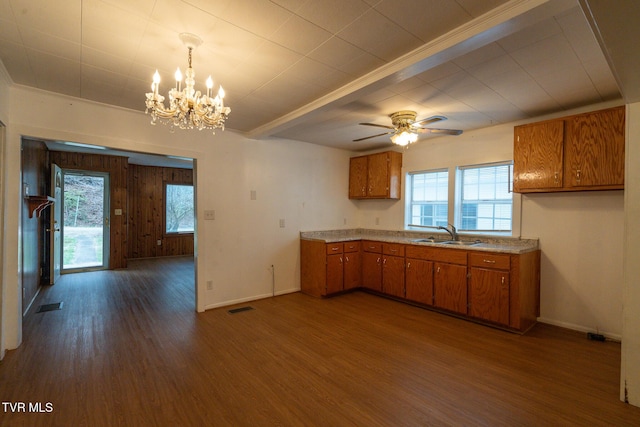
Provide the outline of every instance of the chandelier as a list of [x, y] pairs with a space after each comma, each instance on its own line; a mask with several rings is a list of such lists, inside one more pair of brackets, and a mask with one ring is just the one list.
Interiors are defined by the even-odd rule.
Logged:
[[175, 74], [176, 86], [169, 91], [169, 107], [165, 108], [164, 101], [165, 97], [159, 94], [160, 75], [156, 69], [151, 86], [152, 92], [146, 94], [146, 108], [145, 113], [151, 113], [151, 124], [155, 125], [158, 121], [164, 124], [170, 124], [172, 131], [175, 126], [181, 129], [210, 129], [214, 130], [218, 128], [224, 130], [225, 121], [230, 112], [230, 107], [225, 107], [223, 101], [225, 93], [221, 85], [216, 95], [212, 98], [213, 81], [210, 75], [206, 81], [206, 95], [194, 89], [195, 81], [195, 73], [192, 67], [192, 51], [202, 43], [202, 39], [193, 34], [182, 32], [179, 36], [184, 45], [188, 48], [188, 67], [186, 71], [184, 90], [182, 87], [182, 74], [179, 67]]

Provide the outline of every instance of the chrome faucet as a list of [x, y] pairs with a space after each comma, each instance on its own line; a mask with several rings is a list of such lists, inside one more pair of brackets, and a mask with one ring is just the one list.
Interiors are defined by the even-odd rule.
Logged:
[[[452, 240], [457, 241], [459, 240], [459, 237], [457, 233], [456, 227], [451, 224], [448, 224], [448, 227], [439, 226], [436, 228], [441, 229], [447, 231], [451, 236]], [[450, 227], [451, 229], [447, 228]]]

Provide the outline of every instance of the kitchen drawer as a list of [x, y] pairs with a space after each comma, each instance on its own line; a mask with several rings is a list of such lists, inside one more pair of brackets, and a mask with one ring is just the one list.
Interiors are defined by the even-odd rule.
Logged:
[[384, 243], [382, 246], [383, 250], [383, 254], [404, 257], [405, 253], [405, 245], [401, 244], [388, 243]]
[[510, 255], [504, 254], [496, 254], [480, 252], [469, 252], [469, 266], [474, 267], [486, 268], [504, 270], [510, 270]]
[[405, 252], [407, 258], [421, 259], [431, 261], [442, 262], [454, 264], [467, 265], [467, 251], [458, 249], [440, 248], [418, 245], [407, 245]]
[[360, 241], [352, 241], [348, 242], [344, 242], [344, 251], [345, 253], [352, 252], [356, 252], [360, 251], [361, 243]]
[[327, 255], [342, 253], [343, 253], [343, 243], [330, 243], [326, 245], [326, 251]]
[[367, 252], [381, 253], [382, 251], [382, 244], [381, 242], [369, 241], [364, 241], [362, 242], [363, 246], [363, 250]]

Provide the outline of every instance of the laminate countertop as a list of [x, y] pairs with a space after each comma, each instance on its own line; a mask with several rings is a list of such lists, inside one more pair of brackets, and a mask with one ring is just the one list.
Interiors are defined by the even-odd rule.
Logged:
[[[472, 245], [453, 245], [441, 243], [442, 241], [451, 240], [449, 234], [439, 232], [397, 231], [362, 229], [355, 229], [312, 231], [306, 231], [300, 232], [300, 239], [322, 241], [326, 243], [332, 243], [362, 240], [369, 240], [381, 242], [420, 245], [443, 248], [493, 252], [513, 254], [520, 254], [535, 251], [539, 249], [538, 239], [504, 238], [494, 238], [479, 236], [473, 236], [463, 235], [459, 237], [461, 241], [480, 241]], [[422, 242], [418, 240], [434, 237], [437, 242]]]

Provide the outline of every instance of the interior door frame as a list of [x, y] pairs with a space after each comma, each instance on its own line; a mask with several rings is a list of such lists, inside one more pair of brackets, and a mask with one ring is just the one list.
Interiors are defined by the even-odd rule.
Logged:
[[[110, 239], [110, 176], [109, 172], [87, 170], [68, 168], [62, 168], [62, 201], [61, 206], [64, 211], [64, 178], [66, 174], [71, 175], [78, 175], [99, 177], [104, 178], [103, 211], [103, 237], [102, 260], [102, 265], [86, 267], [70, 268], [65, 268], [63, 260], [61, 258], [61, 274], [67, 274], [87, 271], [104, 270], [109, 269]], [[64, 257], [64, 219], [61, 224], [61, 240], [62, 240], [60, 257]]]
[[62, 169], [56, 163], [51, 163], [51, 195], [55, 200], [51, 210], [51, 217], [49, 226], [50, 250], [50, 284], [53, 285], [60, 278], [62, 266], [62, 237], [61, 232], [62, 228], [63, 210], [62, 203], [63, 199], [62, 184]]

